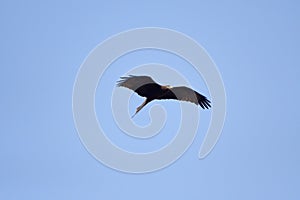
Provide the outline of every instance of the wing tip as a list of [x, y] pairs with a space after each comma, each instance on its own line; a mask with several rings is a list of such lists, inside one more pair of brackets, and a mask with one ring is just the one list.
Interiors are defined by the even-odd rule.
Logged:
[[198, 102], [200, 106], [204, 109], [208, 109], [211, 108], [211, 101], [209, 100], [205, 97], [204, 100], [199, 100]]
[[130, 78], [135, 76], [131, 75], [128, 75], [130, 76], [121, 76], [119, 80], [117, 82], [116, 80], [116, 84], [118, 87], [125, 86], [122, 84]]

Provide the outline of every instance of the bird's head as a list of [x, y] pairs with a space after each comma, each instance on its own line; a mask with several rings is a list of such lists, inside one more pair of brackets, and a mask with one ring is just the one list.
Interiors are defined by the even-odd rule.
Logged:
[[161, 87], [163, 90], [167, 89], [171, 89], [173, 87], [169, 85], [165, 85]]

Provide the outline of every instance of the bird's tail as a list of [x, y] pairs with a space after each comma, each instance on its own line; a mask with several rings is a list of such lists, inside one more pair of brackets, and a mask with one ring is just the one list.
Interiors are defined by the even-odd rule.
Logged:
[[138, 107], [137, 108], [135, 114], [130, 118], [132, 118], [145, 106], [148, 102], [147, 98], [143, 103], [144, 104], [142, 104]]

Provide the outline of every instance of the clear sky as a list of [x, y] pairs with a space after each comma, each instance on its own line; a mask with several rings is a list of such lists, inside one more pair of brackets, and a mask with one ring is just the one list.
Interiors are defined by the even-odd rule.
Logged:
[[[0, 6], [1, 93], [0, 176], [0, 199], [179, 199], [250, 199], [299, 199], [300, 171], [300, 147], [299, 143], [300, 117], [299, 110], [300, 38], [300, 5], [298, 1], [181, 1], [109, 1], [34, 1], [1, 1]], [[223, 79], [227, 95], [227, 115], [224, 128], [220, 139], [213, 151], [203, 160], [198, 160], [198, 151], [203, 139], [209, 112], [201, 112], [204, 120], [192, 145], [184, 155], [172, 165], [154, 173], [135, 175], [118, 172], [103, 165], [96, 160], [86, 151], [79, 138], [74, 125], [72, 113], [72, 91], [77, 72], [81, 64], [91, 50], [98, 44], [110, 36], [125, 30], [147, 26], [155, 26], [173, 29], [184, 33], [193, 38], [205, 48], [218, 67]], [[119, 76], [125, 73], [126, 69], [119, 70], [121, 63], [128, 69], [137, 65], [153, 61], [171, 65], [186, 76], [193, 87], [209, 96], [203, 80], [195, 75], [192, 70], [183, 69], [184, 62], [163, 53], [143, 51], [122, 58], [124, 62], [116, 62], [103, 80], [108, 86], [104, 89], [98, 88], [96, 99], [101, 99], [100, 91], [109, 94]], [[125, 136], [111, 135], [115, 142], [125, 148], [146, 151], [155, 147], [150, 144], [142, 145], [137, 142], [131, 143]], [[174, 102], [162, 102], [169, 114], [166, 128], [174, 129], [172, 125], [178, 121], [178, 105]], [[149, 106], [135, 119], [138, 123], [147, 124]], [[129, 109], [131, 113], [144, 100], [134, 95]], [[161, 137], [164, 145], [171, 137], [166, 130]], [[99, 120], [111, 120], [112, 113], [107, 108], [107, 117]], [[115, 124], [111, 124], [108, 128], [114, 129]], [[101, 109], [101, 105], [96, 104], [97, 109]], [[158, 139], [155, 144], [161, 145]]]

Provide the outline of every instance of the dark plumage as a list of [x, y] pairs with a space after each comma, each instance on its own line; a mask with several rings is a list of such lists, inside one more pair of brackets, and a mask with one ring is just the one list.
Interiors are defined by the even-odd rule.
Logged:
[[165, 86], [160, 85], [154, 81], [151, 77], [147, 76], [135, 76], [131, 75], [128, 77], [123, 77], [118, 81], [117, 86], [121, 87], [125, 87], [130, 89], [134, 91], [139, 95], [146, 98], [143, 104], [136, 109], [136, 113], [133, 115], [136, 115], [145, 105], [154, 100], [161, 100], [172, 99], [191, 102], [197, 105], [200, 105], [203, 109], [207, 109], [211, 107], [210, 102], [206, 97], [193, 90], [189, 88], [184, 86], [174, 87], [170, 87], [169, 85]]

